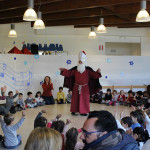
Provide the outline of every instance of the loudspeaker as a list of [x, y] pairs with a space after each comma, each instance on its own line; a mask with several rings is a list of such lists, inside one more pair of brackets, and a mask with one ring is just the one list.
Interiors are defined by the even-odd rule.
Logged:
[[31, 44], [31, 53], [34, 54], [38, 54], [38, 45], [34, 44]]

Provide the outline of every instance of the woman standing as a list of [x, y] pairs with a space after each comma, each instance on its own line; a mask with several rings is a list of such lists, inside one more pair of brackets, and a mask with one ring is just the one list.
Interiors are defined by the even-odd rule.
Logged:
[[49, 76], [46, 76], [44, 79], [44, 83], [42, 84], [43, 92], [42, 96], [45, 101], [46, 101], [46, 105], [56, 104], [55, 103], [55, 102], [53, 98], [52, 92], [53, 88], [53, 83], [52, 85], [51, 80]]

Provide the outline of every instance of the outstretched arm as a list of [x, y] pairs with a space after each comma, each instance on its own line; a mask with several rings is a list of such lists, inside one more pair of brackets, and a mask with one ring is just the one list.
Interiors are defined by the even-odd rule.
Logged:
[[74, 76], [75, 72], [75, 70], [72, 70], [70, 71], [64, 68], [60, 68], [61, 74], [62, 76], [69, 77]]
[[22, 117], [19, 122], [11, 127], [13, 129], [11, 130], [15, 130], [14, 131], [19, 129], [19, 128], [23, 123], [25, 119], [26, 113], [24, 112], [26, 111], [22, 112]]
[[101, 70], [99, 68], [96, 72], [94, 71], [89, 71], [90, 77], [94, 79], [98, 79], [98, 78], [102, 77], [101, 72]]

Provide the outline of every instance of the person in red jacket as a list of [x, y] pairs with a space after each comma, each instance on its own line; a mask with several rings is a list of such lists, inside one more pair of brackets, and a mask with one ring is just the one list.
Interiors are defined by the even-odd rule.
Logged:
[[52, 92], [53, 88], [53, 83], [52, 85], [51, 80], [49, 76], [46, 76], [44, 79], [44, 83], [42, 85], [43, 91], [42, 98], [46, 101], [46, 105], [56, 104], [55, 103], [55, 102], [53, 98]]
[[126, 98], [125, 94], [124, 96], [124, 91], [122, 89], [120, 92], [120, 95], [119, 95], [117, 100], [121, 103], [119, 104], [123, 104], [125, 102]]

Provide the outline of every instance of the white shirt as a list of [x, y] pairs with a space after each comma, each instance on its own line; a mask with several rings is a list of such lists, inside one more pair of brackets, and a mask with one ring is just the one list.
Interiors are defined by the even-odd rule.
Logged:
[[150, 119], [146, 113], [144, 113], [145, 115], [146, 127], [147, 132], [148, 130], [149, 136], [150, 138]]

